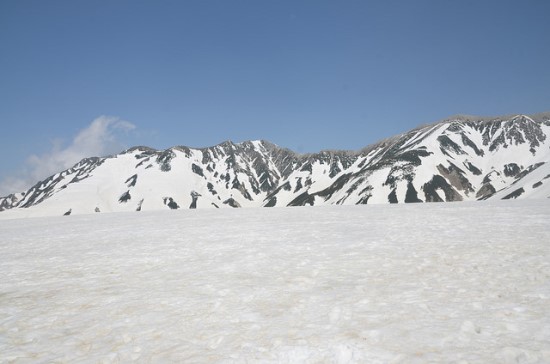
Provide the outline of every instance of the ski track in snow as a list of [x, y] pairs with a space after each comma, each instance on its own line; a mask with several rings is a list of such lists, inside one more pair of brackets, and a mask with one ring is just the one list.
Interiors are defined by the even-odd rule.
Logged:
[[0, 363], [55, 362], [132, 362], [239, 363], [424, 363], [429, 362], [550, 363], [550, 200], [524, 200], [468, 203], [264, 208], [100, 214], [0, 221]]

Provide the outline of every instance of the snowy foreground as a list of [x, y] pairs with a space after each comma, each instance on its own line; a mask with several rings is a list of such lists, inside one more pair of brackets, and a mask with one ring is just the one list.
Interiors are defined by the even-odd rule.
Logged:
[[264, 208], [120, 213], [8, 220], [0, 222], [0, 362], [88, 362], [271, 363], [410, 363], [442, 362], [503, 363], [550, 363], [550, 200], [402, 205], [337, 206], [306, 208]]

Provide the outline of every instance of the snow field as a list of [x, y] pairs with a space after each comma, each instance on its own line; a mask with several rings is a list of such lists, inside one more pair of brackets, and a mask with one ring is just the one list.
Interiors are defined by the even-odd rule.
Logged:
[[337, 206], [140, 212], [0, 220], [0, 362], [95, 362], [292, 363], [424, 363], [429, 362], [550, 363], [550, 202], [546, 200], [509, 201], [395, 205]]

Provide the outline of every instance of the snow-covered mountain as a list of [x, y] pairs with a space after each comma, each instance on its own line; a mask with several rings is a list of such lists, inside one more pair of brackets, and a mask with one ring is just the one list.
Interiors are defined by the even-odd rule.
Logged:
[[299, 206], [306, 205], [426, 202], [522, 198], [550, 198], [550, 113], [529, 116], [523, 115], [492, 118], [457, 116], [392, 137], [358, 151], [331, 151], [302, 155], [265, 141], [250, 141], [236, 144], [229, 141], [207, 148], [175, 147], [160, 151], [145, 147], [134, 147], [114, 156], [86, 158], [71, 168], [41, 181], [25, 192], [0, 198], [0, 211], [11, 210], [25, 216], [52, 215], [95, 212], [195, 208]]

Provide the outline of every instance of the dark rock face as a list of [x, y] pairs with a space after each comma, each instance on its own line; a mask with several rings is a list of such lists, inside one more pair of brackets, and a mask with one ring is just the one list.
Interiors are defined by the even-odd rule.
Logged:
[[137, 174], [134, 174], [125, 181], [128, 187], [134, 187], [136, 185], [137, 179]]
[[442, 135], [437, 138], [440, 144], [440, 149], [443, 153], [447, 155], [452, 155], [448, 152], [450, 152], [454, 154], [466, 154], [462, 148], [448, 137], [447, 135]]
[[143, 202], [144, 202], [144, 199], [141, 199], [138, 204], [136, 210], [137, 211], [141, 211]]
[[288, 206], [304, 206], [308, 205], [313, 206], [315, 200], [314, 196], [308, 194], [308, 192], [304, 192], [289, 203]]
[[514, 198], [514, 199], [520, 196], [525, 192], [523, 188], [520, 188], [516, 190], [502, 198], [505, 199], [509, 199]]
[[418, 198], [418, 194], [413, 184], [409, 181], [407, 185], [407, 190], [406, 194], [405, 203], [415, 203], [424, 202]]
[[[17, 206], [20, 200], [20, 198], [23, 198], [25, 194], [21, 193], [22, 194], [11, 194], [3, 198], [0, 198], [0, 212], [11, 208]], [[16, 196], [19, 195], [21, 196]]]
[[476, 198], [480, 199], [478, 200], [483, 200], [488, 198], [494, 194], [496, 193], [496, 189], [489, 182], [483, 184], [476, 194]]
[[272, 196], [264, 206], [265, 207], [272, 207], [276, 206], [277, 200], [277, 199], [274, 195], [273, 198]]
[[161, 171], [166, 172], [170, 171], [171, 169], [171, 160], [176, 156], [174, 152], [170, 149], [167, 149], [159, 154], [156, 159], [156, 160], [160, 167]]
[[179, 209], [179, 205], [176, 202], [172, 197], [165, 197], [164, 199], [163, 197], [164, 204], [168, 206], [171, 209]]
[[192, 203], [191, 203], [189, 208], [192, 209], [196, 209], [197, 207], [197, 201], [198, 199], [201, 195], [195, 191], [191, 191], [190, 196], [191, 194], [192, 199]]
[[[426, 202], [460, 201], [462, 199], [459, 193], [448, 183], [446, 179], [439, 175], [434, 175], [432, 179], [423, 186], [423, 189], [425, 194]], [[441, 190], [444, 194], [445, 200], [438, 194], [437, 190]]]
[[397, 204], [398, 202], [397, 196], [396, 193], [396, 189], [393, 189], [388, 196], [388, 202], [391, 204]]
[[232, 198], [230, 198], [224, 201], [223, 200], [223, 204], [226, 204], [234, 208], [240, 208], [241, 206], [237, 201]]
[[480, 175], [482, 174], [481, 170], [480, 170], [476, 167], [470, 162], [468, 161], [469, 162], [465, 162], [465, 164], [464, 164], [467, 169], [475, 175]]
[[297, 177], [296, 186], [294, 191], [295, 193], [297, 192], [301, 189], [303, 188], [302, 181], [301, 183], [302, 179], [300, 176], [298, 179]]
[[198, 175], [202, 177], [204, 177], [203, 171], [201, 167], [200, 167], [194, 163], [192, 165], [192, 171]]
[[367, 195], [361, 198], [357, 203], [358, 205], [361, 204], [367, 204], [370, 197], [372, 197], [372, 195], [368, 194], [370, 195]]
[[445, 177], [448, 182], [455, 188], [458, 190], [464, 191], [467, 194], [474, 191], [470, 182], [465, 176], [464, 171], [459, 168], [452, 163], [450, 163], [448, 168], [440, 164], [437, 168], [441, 175]]
[[208, 182], [207, 185], [207, 187], [209, 191], [210, 192], [214, 195], [218, 194], [217, 193], [214, 189], [214, 185], [212, 183]]
[[478, 146], [469, 138], [464, 134], [466, 133], [461, 133], [461, 138], [464, 145], [467, 146], [473, 150], [477, 156], [484, 156], [484, 151], [478, 148]]
[[521, 172], [521, 168], [515, 163], [509, 163], [504, 166], [504, 174], [505, 176], [510, 177], [516, 176]]
[[119, 201], [120, 203], [124, 203], [131, 199], [131, 196], [129, 191], [126, 191], [125, 193], [120, 196]]

